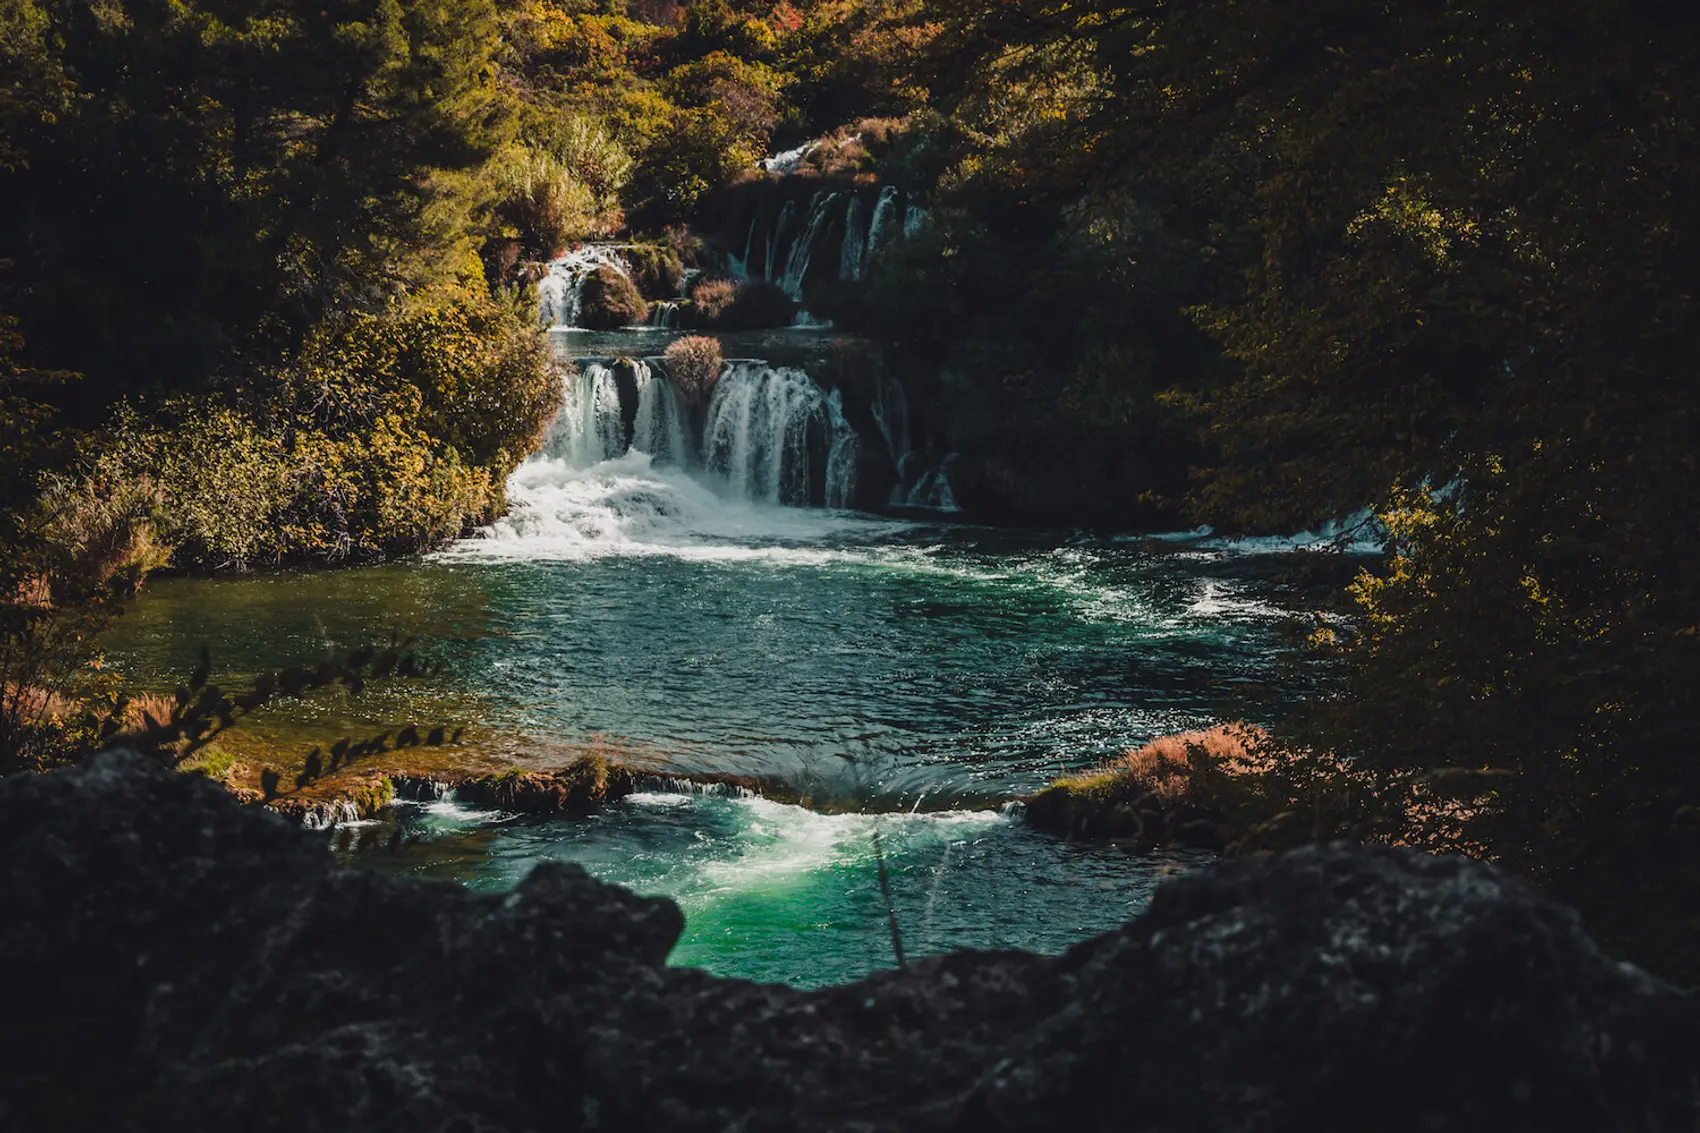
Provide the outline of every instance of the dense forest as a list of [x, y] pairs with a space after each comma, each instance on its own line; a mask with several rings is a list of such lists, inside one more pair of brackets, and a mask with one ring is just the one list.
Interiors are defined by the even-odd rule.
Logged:
[[[1233, 531], [1292, 531], [1369, 505], [1389, 530], [1389, 554], [1319, 612], [1309, 645], [1341, 675], [1275, 730], [1257, 818], [1235, 842], [1247, 850], [1345, 836], [1464, 851], [1508, 864], [1578, 905], [1600, 936], [1651, 968], [1692, 983], [1700, 918], [1700, 773], [1688, 713], [1700, 676], [1699, 286], [1700, 30], [1669, 0], [1421, 0], [1393, 5], [1336, 0], [778, 0], [0, 0], [0, 523], [3, 527], [0, 765], [9, 770], [74, 758], [110, 738], [126, 704], [98, 666], [93, 634], [150, 572], [363, 562], [437, 547], [501, 513], [505, 477], [536, 446], [558, 398], [535, 312], [540, 265], [588, 238], [619, 238], [648, 249], [659, 273], [722, 273], [745, 233], [720, 221], [774, 179], [760, 159], [817, 140], [795, 174], [826, 184], [895, 184], [929, 205], [932, 223], [813, 304], [909, 380], [929, 421], [1010, 484], [1022, 520], [1129, 528], [1206, 522]], [[1033, 502], [1039, 483], [1066, 486], [1086, 503]]]

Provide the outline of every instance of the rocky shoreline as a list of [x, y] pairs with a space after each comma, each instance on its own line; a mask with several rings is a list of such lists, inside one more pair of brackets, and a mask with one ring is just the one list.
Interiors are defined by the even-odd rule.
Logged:
[[542, 866], [506, 896], [335, 868], [321, 841], [203, 781], [113, 753], [86, 767], [0, 782], [0, 961], [11, 988], [0, 1078], [0, 1122], [18, 1128], [772, 1130], [1241, 1130], [1688, 1129], [1700, 1126], [1700, 1008], [1692, 996], [1602, 954], [1570, 912], [1489, 866], [1464, 859], [1336, 846], [1213, 864], [1164, 883], [1144, 916], [1055, 958], [1003, 951], [934, 957], [842, 987], [806, 992], [664, 966], [684, 923], [676, 905], [597, 882], [575, 866]]
[[[580, 815], [639, 791], [719, 791], [748, 794], [829, 813], [861, 808], [866, 800], [820, 796], [781, 779], [728, 773], [632, 766], [593, 751], [555, 768], [509, 768], [501, 770], [461, 770], [449, 764], [363, 768], [324, 778], [309, 789], [269, 798], [243, 783], [223, 785], [242, 804], [260, 806], [312, 830], [328, 829], [334, 825], [377, 817], [397, 800], [417, 801], [453, 797], [474, 807], [528, 815]], [[1010, 801], [1002, 797], [985, 800], [983, 807], [991, 810]]]

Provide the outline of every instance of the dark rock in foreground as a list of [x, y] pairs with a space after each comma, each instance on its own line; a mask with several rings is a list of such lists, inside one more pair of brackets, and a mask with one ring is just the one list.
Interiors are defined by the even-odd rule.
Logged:
[[596, 882], [572, 866], [541, 867], [508, 896], [340, 870], [312, 837], [200, 780], [111, 755], [85, 769], [0, 783], [0, 1127], [222, 1130], [814, 1129], [1501, 1130], [1700, 1128], [1700, 1011], [1691, 997], [1600, 954], [1570, 913], [1480, 863], [1400, 852], [1329, 848], [1200, 868], [1161, 887], [1147, 915], [1054, 959], [1015, 953], [962, 953], [817, 993], [757, 985], [661, 966], [683, 925], [676, 906]]

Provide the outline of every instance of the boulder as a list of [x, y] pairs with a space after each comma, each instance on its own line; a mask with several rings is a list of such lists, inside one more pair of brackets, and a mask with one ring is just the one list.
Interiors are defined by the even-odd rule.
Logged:
[[1463, 859], [1335, 846], [1201, 867], [1162, 885], [1144, 916], [1055, 958], [1012, 952], [939, 956], [837, 988], [803, 992], [664, 966], [684, 922], [671, 901], [636, 896], [564, 864], [540, 867], [507, 895], [337, 868], [317, 838], [201, 779], [113, 753], [80, 768], [0, 782], [0, 969], [8, 983], [0, 1052], [0, 1127], [244, 1130], [815, 1129], [1419, 1130], [1684, 1129], [1700, 1127], [1700, 1012], [1691, 996], [1599, 953], [1573, 914], [1491, 867]]
[[631, 279], [613, 266], [600, 266], [583, 281], [578, 322], [582, 328], [597, 330], [611, 330], [646, 323], [649, 312], [648, 305]]

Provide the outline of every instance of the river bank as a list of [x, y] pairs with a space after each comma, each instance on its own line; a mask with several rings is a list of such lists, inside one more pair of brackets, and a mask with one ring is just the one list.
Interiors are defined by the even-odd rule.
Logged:
[[[0, 960], [18, 983], [11, 1018], [30, 1039], [0, 1069], [10, 1112], [33, 1125], [342, 1128], [550, 1127], [570, 1112], [603, 1127], [684, 1130], [1051, 1128], [1062, 1111], [1082, 1130], [1127, 1129], [1131, 1095], [1139, 1127], [1290, 1130], [1353, 1125], [1373, 1113], [1387, 1129], [1689, 1128], [1700, 1118], [1690, 1055], [1700, 1036], [1694, 998], [1600, 952], [1571, 912], [1490, 867], [1458, 858], [1328, 847], [1189, 870], [1159, 887], [1147, 910], [1055, 958], [1007, 949], [924, 959], [815, 991], [719, 978], [678, 964], [682, 909], [553, 864], [502, 895], [336, 868], [321, 845], [184, 777], [107, 756], [90, 767], [0, 782], [0, 897], [13, 916], [0, 925]], [[1417, 1074], [1431, 1089], [1410, 1105], [1386, 1106]]]

